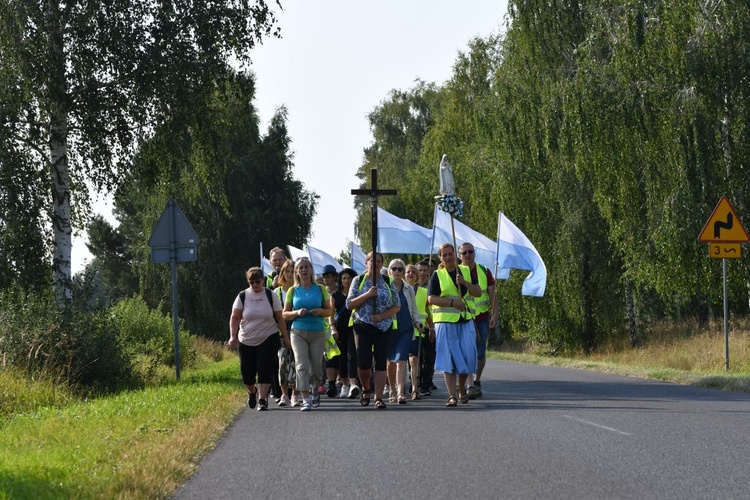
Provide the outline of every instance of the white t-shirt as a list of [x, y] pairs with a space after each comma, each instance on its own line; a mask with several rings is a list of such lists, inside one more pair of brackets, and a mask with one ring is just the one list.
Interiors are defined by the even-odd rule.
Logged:
[[270, 335], [278, 335], [278, 326], [274, 317], [274, 311], [282, 311], [282, 306], [281, 302], [276, 294], [272, 292], [273, 308], [269, 302], [264, 288], [260, 293], [254, 293], [251, 287], [245, 290], [244, 310], [238, 293], [232, 308], [243, 310], [238, 339], [240, 343], [250, 346], [257, 346], [264, 342]]

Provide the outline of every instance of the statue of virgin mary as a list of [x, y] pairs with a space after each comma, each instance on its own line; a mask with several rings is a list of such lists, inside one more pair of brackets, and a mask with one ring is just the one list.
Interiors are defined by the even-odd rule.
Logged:
[[444, 154], [440, 163], [440, 195], [453, 195], [455, 191], [455, 187], [452, 169], [448, 160], [448, 155]]

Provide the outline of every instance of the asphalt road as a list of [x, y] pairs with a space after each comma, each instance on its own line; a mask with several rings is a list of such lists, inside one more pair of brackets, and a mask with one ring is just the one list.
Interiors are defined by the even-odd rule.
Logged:
[[731, 393], [583, 371], [489, 360], [483, 378], [483, 397], [455, 408], [444, 407], [447, 396], [441, 374], [434, 377], [439, 389], [432, 397], [402, 405], [389, 404], [387, 409], [362, 408], [356, 400], [327, 399], [324, 394], [320, 408], [303, 414], [296, 408], [273, 408], [266, 412], [245, 409], [195, 475], [177, 493], [176, 499], [269, 498], [346, 498], [483, 499], [493, 498], [608, 499], [715, 499], [750, 498], [750, 394]]

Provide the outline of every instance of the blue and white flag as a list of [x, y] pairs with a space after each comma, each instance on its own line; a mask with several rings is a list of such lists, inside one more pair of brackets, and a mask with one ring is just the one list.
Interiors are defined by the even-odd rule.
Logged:
[[500, 269], [518, 269], [531, 271], [524, 281], [522, 288], [522, 295], [538, 297], [543, 297], [546, 287], [547, 269], [539, 253], [527, 237], [500, 211], [498, 215], [497, 244], [497, 262]]
[[447, 242], [453, 244], [453, 231], [455, 229], [456, 245], [459, 246], [464, 243], [469, 243], [473, 245], [475, 252], [475, 261], [490, 269], [494, 269], [496, 254], [496, 243], [482, 234], [466, 225], [455, 218], [453, 220], [453, 230], [451, 226], [451, 216], [446, 212], [438, 208], [437, 203], [435, 206], [435, 220], [434, 224], [435, 236], [435, 246], [439, 248], [440, 245]]
[[366, 270], [366, 255], [358, 245], [351, 241], [351, 268], [358, 274], [363, 274]]
[[430, 254], [430, 250], [432, 235], [432, 231], [417, 224], [409, 220], [399, 218], [393, 215], [381, 208], [377, 206], [378, 226], [378, 246], [377, 250], [382, 253], [403, 254], [417, 254], [426, 255]]
[[329, 254], [322, 250], [306, 245], [307, 251], [313, 264], [316, 274], [322, 274], [323, 268], [327, 265], [332, 265], [338, 273], [344, 268], [339, 261]]
[[260, 260], [261, 264], [260, 266], [265, 276], [269, 276], [273, 273], [274, 269], [272, 265], [268, 259], [264, 255], [263, 246], [263, 242], [260, 242], [259, 246], [260, 256]]
[[298, 259], [303, 258], [307, 258], [309, 261], [310, 257], [309, 254], [303, 250], [295, 247], [291, 245], [286, 245], [289, 253], [290, 259], [296, 263]]
[[274, 272], [274, 269], [271, 263], [266, 257], [262, 257], [261, 260], [261, 268], [264, 274], [264, 275], [269, 276]]

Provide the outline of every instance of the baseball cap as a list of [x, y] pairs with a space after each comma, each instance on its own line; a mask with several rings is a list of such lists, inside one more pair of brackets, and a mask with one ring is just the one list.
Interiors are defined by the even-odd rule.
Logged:
[[329, 264], [324, 266], [322, 273], [323, 276], [327, 274], [338, 274], [338, 272], [334, 266]]

